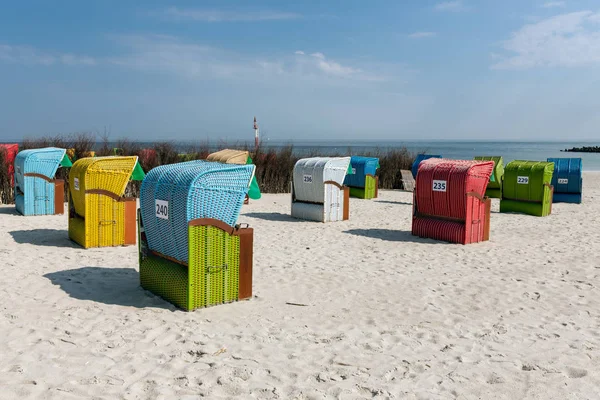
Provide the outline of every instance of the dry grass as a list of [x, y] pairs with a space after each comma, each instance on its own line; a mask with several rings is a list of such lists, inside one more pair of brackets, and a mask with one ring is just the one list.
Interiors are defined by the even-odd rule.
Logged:
[[[116, 155], [130, 156], [135, 155], [139, 157], [142, 168], [147, 172], [156, 166], [206, 158], [212, 150], [207, 142], [188, 146], [181, 155], [175, 143], [167, 141], [154, 143], [151, 148], [142, 148], [139, 143], [126, 139], [116, 140], [116, 148], [112, 148], [107, 134], [100, 135], [100, 141], [96, 142], [96, 135], [89, 133], [77, 133], [79, 134], [50, 136], [34, 139], [25, 139], [20, 146], [20, 150], [53, 146], [61, 148], [75, 148], [75, 158], [80, 158], [90, 151], [95, 150], [97, 156]], [[256, 176], [263, 193], [285, 193], [289, 191], [293, 168], [300, 157], [294, 153], [294, 147], [290, 145], [275, 149], [260, 147], [251, 151], [245, 144], [231, 144], [219, 142], [218, 149], [230, 148], [244, 150], [249, 150], [253, 161], [256, 166]], [[401, 189], [401, 180], [400, 169], [410, 169], [416, 156], [405, 148], [393, 148], [360, 155], [379, 157], [381, 169], [378, 171], [380, 188], [385, 189]], [[0, 151], [0, 199], [2, 203], [13, 202], [12, 191], [4, 159], [4, 154]], [[140, 182], [133, 182], [128, 185], [126, 196], [139, 196]], [[303, 156], [339, 156], [352, 154], [351, 148], [346, 154], [325, 154], [316, 148]], [[68, 195], [68, 170], [60, 168], [56, 178], [65, 179], [65, 199]]]

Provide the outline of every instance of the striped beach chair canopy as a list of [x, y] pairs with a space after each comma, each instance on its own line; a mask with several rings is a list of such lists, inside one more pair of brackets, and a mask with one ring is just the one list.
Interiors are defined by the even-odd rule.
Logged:
[[331, 181], [341, 187], [343, 185], [346, 175], [352, 172], [350, 164], [351, 157], [314, 157], [301, 159], [296, 162], [293, 172], [293, 179], [294, 191], [296, 199], [304, 202], [323, 203], [324, 199], [324, 184]]
[[149, 248], [162, 254], [183, 262], [188, 262], [188, 223], [195, 219], [208, 218], [221, 221], [233, 228], [236, 224], [243, 203], [255, 171], [255, 166], [250, 164], [238, 165], [198, 160], [156, 167], [149, 172], [142, 183], [140, 195], [140, 206], [142, 219]]
[[244, 165], [248, 163], [249, 153], [248, 151], [228, 149], [225, 149], [212, 153], [207, 156], [207, 161], [214, 161], [229, 164], [235, 164]]
[[85, 207], [86, 203], [85, 198], [86, 193], [91, 193], [104, 194], [110, 197], [122, 197], [130, 180], [142, 180], [144, 177], [144, 172], [139, 165], [137, 156], [109, 156], [105, 157], [90, 157], [82, 158], [73, 163], [69, 176], [70, 192], [72, 200], [76, 213], [85, 218]]

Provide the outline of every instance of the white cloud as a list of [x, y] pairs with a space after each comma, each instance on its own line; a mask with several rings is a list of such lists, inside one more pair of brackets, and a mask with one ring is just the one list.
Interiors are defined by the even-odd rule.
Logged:
[[268, 11], [228, 11], [197, 9], [182, 9], [175, 7], [170, 7], [163, 13], [166, 17], [179, 20], [187, 20], [207, 22], [240, 22], [267, 21], [288, 20], [301, 18], [301, 14], [290, 12]]
[[502, 45], [507, 52], [514, 54], [508, 56], [504, 55], [503, 59], [492, 66], [493, 69], [523, 69], [544, 66], [562, 66], [573, 67], [600, 64], [600, 13], [595, 13], [591, 11], [582, 11], [554, 16], [533, 24], [526, 25], [511, 35], [513, 36]]
[[454, 1], [449, 1], [438, 3], [434, 6], [434, 10], [439, 11], [448, 11], [453, 12], [465, 10], [466, 8], [461, 0], [456, 0]]
[[11, 63], [27, 65], [40, 65], [49, 66], [59, 64], [72, 66], [81, 65], [91, 66], [96, 64], [96, 60], [92, 57], [82, 56], [66, 53], [48, 52], [42, 51], [33, 47], [23, 46], [13, 46], [0, 44], [0, 61]]
[[343, 80], [361, 82], [373, 82], [388, 79], [382, 73], [367, 71], [360, 67], [327, 58], [323, 53], [317, 52], [308, 55], [303, 51], [297, 50], [293, 56], [258, 58], [197, 44], [182, 41], [175, 37], [156, 35], [130, 35], [114, 37], [118, 44], [127, 50], [123, 56], [110, 58], [110, 62], [115, 65], [149, 71], [168, 73], [191, 79], [205, 79], [222, 78], [251, 80], [279, 78], [294, 81], [298, 79]]
[[420, 38], [424, 38], [435, 37], [437, 34], [434, 32], [415, 32], [408, 35], [409, 38], [413, 38], [417, 39]]
[[543, 8], [554, 8], [565, 7], [566, 4], [565, 1], [549, 1], [551, 2], [547, 2], [542, 5]]

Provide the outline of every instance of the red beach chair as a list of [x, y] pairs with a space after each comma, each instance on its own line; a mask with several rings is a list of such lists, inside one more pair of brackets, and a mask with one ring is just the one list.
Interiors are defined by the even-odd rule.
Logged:
[[494, 163], [490, 161], [476, 161], [437, 159], [433, 158], [422, 162], [419, 166], [414, 194], [413, 209], [412, 235], [455, 243], [466, 244], [489, 240], [489, 228], [491, 200], [484, 197], [487, 185], [494, 167]]

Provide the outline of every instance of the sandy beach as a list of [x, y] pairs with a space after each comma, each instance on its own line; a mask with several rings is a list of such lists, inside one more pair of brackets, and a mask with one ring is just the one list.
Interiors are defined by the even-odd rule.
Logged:
[[67, 216], [21, 217], [12, 206], [0, 206], [0, 272], [0, 398], [81, 399], [235, 398], [278, 399], [600, 399], [600, 173], [584, 173], [584, 204], [554, 204], [552, 215], [544, 218], [498, 213], [499, 203], [494, 199], [490, 242], [464, 246], [411, 237], [412, 195], [397, 191], [380, 191], [380, 197], [374, 201], [351, 199], [350, 221], [326, 224], [291, 219], [289, 195], [266, 195], [244, 207], [239, 221], [255, 227], [254, 299], [186, 313], [139, 287], [137, 247], [83, 249], [67, 239]]

